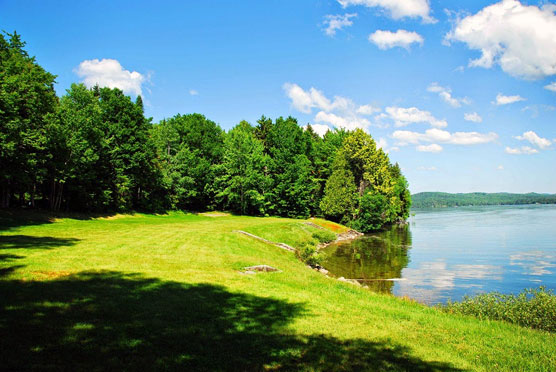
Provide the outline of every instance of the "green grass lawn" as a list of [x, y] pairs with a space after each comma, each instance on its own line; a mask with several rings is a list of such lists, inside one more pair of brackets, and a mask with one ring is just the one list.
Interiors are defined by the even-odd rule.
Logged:
[[[290, 219], [187, 214], [114, 216], [106, 218], [67, 218], [50, 220], [39, 214], [1, 212], [0, 217], [0, 370], [214, 370], [218, 371], [289, 370], [457, 371], [461, 370], [556, 371], [556, 335], [500, 322], [480, 321], [474, 318], [452, 315], [412, 302], [371, 292], [324, 276], [308, 268], [290, 252], [233, 231], [243, 230], [271, 240], [295, 246], [310, 240], [316, 228]], [[260, 264], [276, 267], [280, 272], [247, 275], [240, 272], [243, 267]]]

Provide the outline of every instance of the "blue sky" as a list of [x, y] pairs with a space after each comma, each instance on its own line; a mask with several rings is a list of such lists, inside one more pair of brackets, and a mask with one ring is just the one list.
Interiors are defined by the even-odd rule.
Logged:
[[412, 192], [429, 191], [468, 192], [473, 191], [556, 192], [556, 4], [547, 1], [373, 0], [166, 1], [157, 3], [142, 1], [0, 1], [0, 22], [3, 30], [21, 33], [28, 50], [46, 70], [58, 75], [56, 91], [61, 95], [74, 82], [118, 86], [133, 96], [140, 93], [146, 103], [146, 114], [155, 121], [181, 113], [199, 112], [228, 129], [244, 119], [254, 123], [262, 115], [273, 117], [294, 115], [301, 125], [360, 127], [368, 131], [403, 168]]

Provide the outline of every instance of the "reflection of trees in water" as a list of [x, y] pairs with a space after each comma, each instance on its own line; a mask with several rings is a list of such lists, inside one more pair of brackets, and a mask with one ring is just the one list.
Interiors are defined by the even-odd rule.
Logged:
[[[408, 249], [411, 245], [411, 232], [407, 225], [394, 226], [387, 230], [365, 236], [355, 240], [331, 245], [323, 253], [323, 266], [336, 276], [341, 276], [354, 279], [385, 279], [400, 278], [402, 270], [409, 264]], [[374, 290], [382, 292], [391, 292], [394, 285], [393, 281], [375, 280], [366, 280], [363, 284]]]

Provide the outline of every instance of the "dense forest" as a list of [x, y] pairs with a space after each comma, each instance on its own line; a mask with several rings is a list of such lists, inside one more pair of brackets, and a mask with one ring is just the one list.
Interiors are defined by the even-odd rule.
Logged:
[[455, 194], [439, 192], [423, 192], [412, 195], [412, 206], [415, 208], [438, 208], [443, 207], [466, 206], [497, 205], [512, 205], [535, 204], [556, 204], [556, 194], [545, 194], [531, 193], [523, 194], [501, 193], [459, 193]]
[[411, 201], [408, 185], [397, 164], [392, 165], [385, 151], [377, 147], [372, 137], [363, 131], [333, 130], [320, 137], [308, 126], [303, 130], [293, 117], [272, 119], [262, 116], [254, 126], [244, 120], [227, 132], [214, 122], [199, 114], [177, 115], [157, 123], [145, 117], [141, 95], [132, 100], [120, 90], [97, 86], [90, 89], [81, 84], [73, 84], [61, 98], [54, 91], [55, 75], [44, 70], [24, 49], [25, 42], [15, 33], [0, 35], [0, 207], [46, 208], [56, 211], [107, 212], [185, 210], [197, 211], [223, 209], [242, 214], [296, 217], [323, 216], [349, 225], [362, 231], [370, 231], [407, 218]]

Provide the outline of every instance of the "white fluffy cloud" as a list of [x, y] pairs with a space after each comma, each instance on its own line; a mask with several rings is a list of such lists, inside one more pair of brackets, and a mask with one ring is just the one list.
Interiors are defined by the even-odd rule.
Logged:
[[370, 124], [369, 120], [361, 117], [349, 115], [347, 116], [340, 116], [333, 113], [328, 113], [323, 111], [319, 111], [315, 117], [315, 122], [321, 122], [328, 123], [337, 128], [344, 128], [349, 130], [359, 128], [367, 128]]
[[283, 88], [289, 98], [291, 99], [293, 107], [297, 110], [304, 113], [311, 113], [313, 108], [317, 108], [329, 112], [337, 109], [340, 110], [357, 109], [354, 103], [350, 99], [338, 96], [335, 96], [331, 102], [322, 92], [312, 87], [307, 92], [297, 84], [289, 83], [284, 83]]
[[378, 7], [386, 10], [393, 19], [398, 19], [406, 17], [415, 18], [421, 18], [426, 23], [433, 23], [437, 21], [430, 15], [430, 8], [428, 0], [337, 0], [344, 8], [348, 6], [359, 5], [365, 6], [371, 8]]
[[407, 49], [414, 43], [423, 44], [424, 40], [422, 36], [415, 32], [411, 32], [404, 30], [398, 30], [394, 32], [382, 30], [378, 30], [373, 33], [369, 35], [368, 40], [378, 46], [379, 49], [384, 50], [396, 47], [401, 47]]
[[539, 136], [533, 131], [529, 131], [524, 133], [520, 136], [516, 136], [515, 138], [522, 141], [527, 141], [541, 149], [546, 149], [551, 146], [552, 142], [549, 140], [545, 138], [543, 138]]
[[519, 155], [524, 154], [529, 155], [538, 153], [538, 150], [535, 149], [528, 146], [523, 146], [520, 148], [516, 148], [506, 147], [505, 150], [506, 153], [514, 155]]
[[556, 92], [556, 81], [553, 82], [545, 86], [544, 88], [551, 91]]
[[482, 118], [478, 113], [474, 112], [470, 113], [465, 113], [464, 115], [464, 119], [467, 121], [469, 121], [477, 123], [481, 123], [483, 119]]
[[529, 155], [539, 153], [539, 149], [543, 150], [547, 149], [552, 145], [552, 141], [548, 139], [540, 137], [533, 131], [528, 131], [519, 136], [513, 137], [521, 141], [527, 141], [538, 148], [527, 146], [516, 147], [514, 148], [510, 147], [506, 147], [505, 150], [506, 153], [514, 155]]
[[189, 93], [192, 96], [197, 96], [199, 94], [197, 90], [191, 89], [190, 88]]
[[524, 5], [516, 0], [504, 0], [486, 7], [477, 13], [457, 20], [452, 31], [446, 35], [446, 41], [460, 41], [466, 43], [469, 48], [481, 51], [481, 57], [470, 61], [469, 66], [490, 68], [497, 63], [507, 74], [528, 79], [538, 79], [556, 74], [556, 14], [556, 4], [546, 4], [541, 7]]
[[82, 81], [88, 88], [98, 85], [102, 87], [118, 88], [126, 93], [138, 95], [142, 94], [142, 84], [146, 80], [145, 76], [135, 71], [131, 72], [124, 69], [118, 61], [113, 59], [95, 59], [82, 61], [75, 71], [77, 75], [83, 79]]
[[437, 144], [432, 144], [428, 145], [420, 145], [416, 147], [417, 151], [422, 152], [426, 152], [437, 153], [442, 151], [443, 150], [442, 146], [441, 146]]
[[460, 145], [471, 145], [482, 144], [492, 142], [498, 139], [498, 135], [493, 132], [488, 133], [468, 132], [457, 132], [451, 133], [447, 131], [435, 128], [431, 128], [422, 133], [410, 131], [404, 131], [400, 130], [396, 131], [391, 136], [398, 141], [398, 145], [416, 144], [427, 143], [438, 143]]
[[381, 137], [376, 142], [375, 140], [377, 148], [381, 148], [386, 151], [386, 149], [388, 145], [387, 140]]
[[496, 101], [492, 103], [499, 105], [505, 105], [515, 103], [521, 101], [525, 101], [526, 99], [518, 95], [508, 96], [503, 95], [499, 92], [496, 97]]
[[438, 83], [434, 82], [426, 89], [430, 92], [436, 93], [446, 102], [453, 107], [457, 108], [462, 106], [462, 104], [469, 104], [470, 100], [466, 97], [462, 98], [456, 98], [452, 96], [450, 88], [440, 86]]
[[359, 106], [358, 110], [357, 108], [357, 113], [363, 115], [371, 115], [373, 114], [381, 111], [381, 109], [368, 104], [366, 105]]
[[310, 113], [313, 107], [316, 107], [316, 102], [318, 99], [319, 92], [313, 88], [308, 92], [304, 90], [296, 84], [286, 83], [283, 86], [284, 92], [285, 90], [287, 96], [291, 99], [293, 107], [297, 110], [303, 113]]
[[377, 149], [382, 149], [385, 153], [389, 153], [399, 151], [399, 148], [395, 146], [390, 147], [387, 140], [385, 138], [381, 137], [377, 140], [375, 140], [376, 145]]
[[405, 108], [393, 106], [385, 108], [386, 113], [381, 114], [377, 119], [383, 119], [388, 118], [392, 119], [397, 127], [402, 127], [414, 123], [429, 123], [432, 127], [442, 128], [448, 125], [446, 121], [437, 119], [428, 111], [424, 111], [415, 107]]
[[349, 20], [352, 18], [357, 17], [357, 13], [350, 13], [342, 15], [326, 15], [323, 23], [326, 27], [324, 28], [324, 32], [329, 36], [334, 36], [337, 30], [340, 30], [353, 24], [353, 21]]
[[371, 125], [370, 121], [364, 117], [382, 110], [371, 105], [357, 105], [351, 99], [344, 97], [336, 96], [331, 100], [325, 96], [322, 92], [312, 87], [308, 91], [293, 83], [284, 83], [283, 88], [287, 96], [291, 99], [292, 105], [298, 111], [309, 114], [314, 109], [318, 110], [314, 120], [318, 124], [326, 123], [338, 128], [342, 128], [350, 130], [358, 128], [365, 129]]

